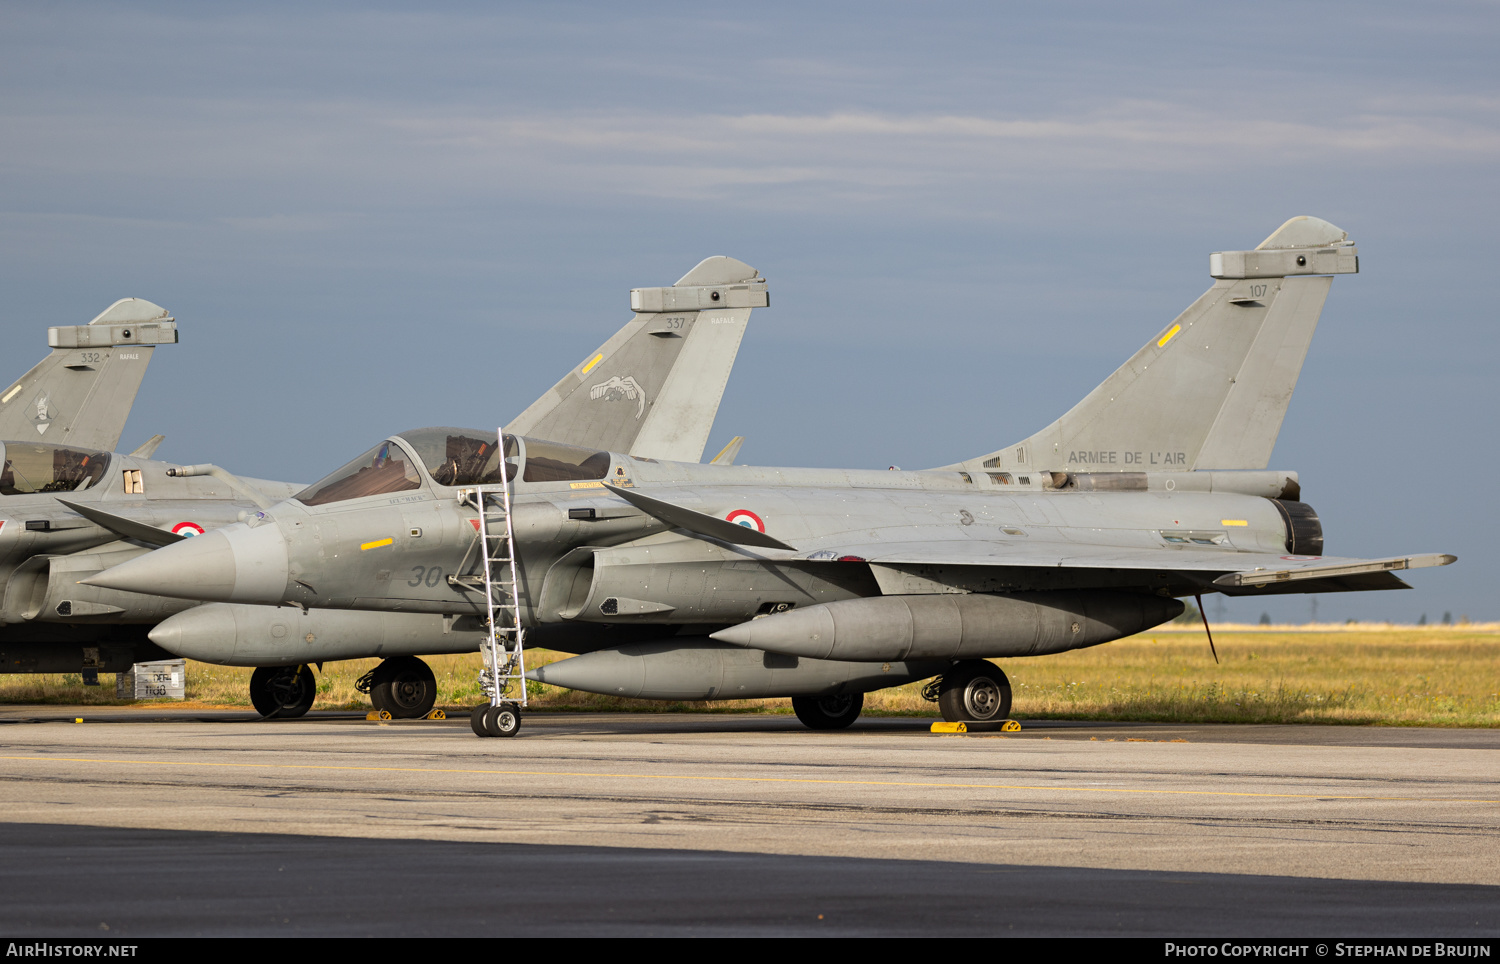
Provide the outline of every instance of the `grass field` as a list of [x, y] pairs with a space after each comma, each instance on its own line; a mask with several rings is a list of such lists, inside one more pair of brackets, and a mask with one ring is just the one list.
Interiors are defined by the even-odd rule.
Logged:
[[[1202, 630], [1164, 629], [1074, 653], [1030, 659], [997, 660], [1013, 681], [1015, 718], [1161, 721], [1365, 724], [1500, 727], [1500, 624], [1448, 627], [1354, 626], [1286, 627], [1221, 627], [1214, 634], [1222, 665], [1214, 664]], [[531, 684], [530, 697], [536, 709], [790, 713], [789, 700], [678, 703], [626, 700]], [[0, 703], [116, 704], [112, 675], [103, 674], [100, 687], [84, 687], [77, 675], [0, 675]], [[202, 706], [248, 706], [247, 685], [251, 670], [188, 662], [187, 701]], [[439, 683], [438, 704], [451, 710], [479, 703], [478, 655], [428, 657]], [[376, 660], [329, 663], [319, 678], [317, 708], [369, 708], [353, 684]], [[867, 695], [866, 713], [937, 716], [936, 706], [921, 699], [920, 682]], [[531, 666], [567, 657], [563, 654], [532, 651]]]

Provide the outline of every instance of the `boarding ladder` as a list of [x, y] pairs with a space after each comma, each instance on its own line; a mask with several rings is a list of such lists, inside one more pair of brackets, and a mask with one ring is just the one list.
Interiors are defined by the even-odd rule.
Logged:
[[[502, 433], [500, 485], [483, 485], [462, 490], [460, 501], [477, 509], [479, 546], [483, 559], [483, 576], [489, 631], [484, 651], [484, 668], [479, 677], [481, 689], [494, 707], [508, 700], [524, 707], [527, 702], [525, 681], [524, 632], [519, 612], [520, 585], [512, 515], [512, 495], [503, 450], [504, 442]], [[519, 697], [513, 700], [509, 695], [513, 685], [519, 689]]]

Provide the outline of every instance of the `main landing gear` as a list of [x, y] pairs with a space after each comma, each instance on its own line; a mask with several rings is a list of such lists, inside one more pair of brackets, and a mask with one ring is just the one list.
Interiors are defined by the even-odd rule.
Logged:
[[793, 710], [800, 721], [809, 728], [817, 730], [830, 730], [847, 728], [859, 717], [863, 704], [864, 693], [853, 693], [818, 697], [791, 697]]
[[391, 719], [422, 719], [431, 712], [435, 703], [437, 687], [434, 674], [425, 662], [413, 656], [399, 656], [386, 659], [355, 683], [357, 689], [368, 694], [375, 710], [389, 712]]
[[991, 662], [984, 660], [964, 660], [956, 663], [943, 674], [939, 688], [938, 702], [944, 720], [950, 722], [998, 723], [1007, 720], [1012, 704], [1012, 691], [1007, 676]]
[[304, 716], [313, 704], [316, 694], [316, 682], [310, 665], [302, 664], [297, 666], [261, 667], [254, 670], [250, 683], [250, 698], [255, 709], [266, 719], [289, 719]]

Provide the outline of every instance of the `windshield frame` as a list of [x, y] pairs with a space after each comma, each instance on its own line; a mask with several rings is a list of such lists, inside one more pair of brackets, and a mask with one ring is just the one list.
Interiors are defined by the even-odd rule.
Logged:
[[[358, 502], [377, 497], [396, 497], [402, 494], [419, 492], [427, 488], [431, 483], [419, 459], [399, 437], [391, 436], [378, 443], [290, 497], [294, 501], [308, 507], [318, 507], [349, 502]], [[384, 450], [387, 454], [390, 446], [396, 446], [406, 466], [403, 476], [404, 481], [414, 481], [413, 485], [404, 485], [348, 496], [336, 495], [320, 499], [326, 490], [348, 483], [364, 471], [379, 470], [373, 463]], [[368, 461], [372, 464], [367, 466], [360, 464]], [[312, 500], [304, 498], [311, 493]], [[409, 475], [416, 475], [414, 480]]]
[[[497, 433], [455, 426], [432, 426], [407, 431], [391, 437], [402, 443], [407, 450], [413, 453], [420, 470], [431, 485], [443, 489], [464, 489], [500, 484], [498, 450], [495, 441]], [[440, 481], [433, 465], [429, 463], [429, 456], [437, 456], [437, 449], [433, 444], [440, 436], [444, 438], [443, 455], [436, 459], [444, 469], [449, 460], [455, 457], [453, 442], [460, 439], [474, 441], [490, 447], [485, 456], [484, 462], [476, 468], [472, 463], [462, 468], [455, 466], [455, 481]], [[514, 484], [524, 459], [524, 447], [519, 437], [505, 432], [503, 460], [507, 467], [507, 478]]]

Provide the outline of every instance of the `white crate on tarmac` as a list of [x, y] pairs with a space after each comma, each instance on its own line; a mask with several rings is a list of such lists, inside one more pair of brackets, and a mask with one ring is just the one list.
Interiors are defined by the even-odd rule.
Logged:
[[122, 699], [185, 699], [185, 659], [137, 663], [127, 671], [116, 674], [116, 696]]

